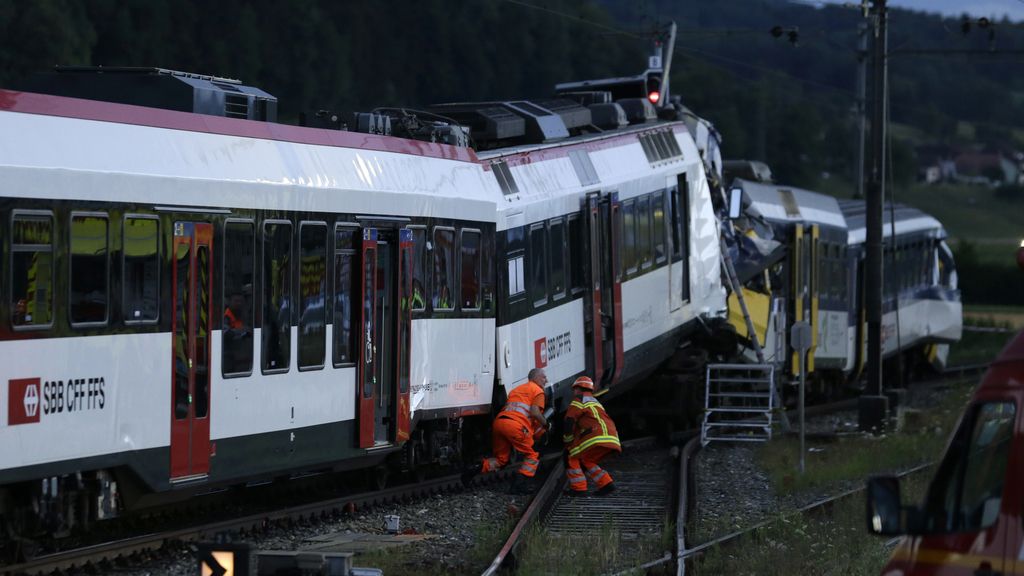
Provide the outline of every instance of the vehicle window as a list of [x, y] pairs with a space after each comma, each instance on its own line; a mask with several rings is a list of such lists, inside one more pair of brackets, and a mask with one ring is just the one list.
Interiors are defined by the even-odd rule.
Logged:
[[660, 263], [665, 262], [667, 254], [665, 244], [665, 205], [664, 192], [657, 192], [652, 197], [651, 202], [653, 243], [655, 262]]
[[434, 310], [454, 310], [455, 296], [452, 292], [453, 287], [455, 264], [454, 258], [455, 252], [455, 230], [450, 228], [435, 228], [433, 245], [432, 249], [433, 255], [433, 294], [432, 301]]
[[461, 255], [461, 287], [460, 296], [462, 309], [480, 309], [480, 254], [481, 232], [472, 230], [462, 230], [460, 251]]
[[564, 221], [560, 218], [551, 221], [548, 232], [549, 234], [549, 251], [548, 260], [550, 265], [551, 285], [551, 294], [553, 299], [559, 299], [565, 296], [565, 229]]
[[584, 244], [584, 238], [583, 221], [577, 213], [569, 216], [568, 226], [569, 236], [569, 244], [568, 255], [570, 275], [570, 286], [573, 294], [583, 291], [585, 284], [585, 267], [587, 260], [587, 254]]
[[991, 526], [998, 517], [1013, 436], [1016, 408], [1013, 402], [989, 402], [973, 408], [970, 418], [965, 418], [932, 484], [925, 507], [927, 527], [932, 530], [947, 532], [976, 531]]
[[622, 208], [622, 260], [624, 272], [628, 274], [636, 271], [638, 266], [635, 215], [635, 207], [633, 199], [623, 203]]
[[223, 291], [225, 300], [223, 311], [222, 336], [222, 374], [226, 376], [248, 374], [252, 371], [254, 310], [253, 293], [253, 280], [255, 260], [254, 227], [252, 222], [229, 221], [225, 224], [224, 231]]
[[412, 233], [413, 247], [413, 278], [412, 282], [413, 288], [412, 310], [424, 310], [426, 302], [426, 257], [427, 251], [426, 232], [426, 228], [414, 228], [410, 227]]
[[153, 322], [157, 321], [159, 308], [159, 281], [158, 277], [159, 263], [158, 255], [159, 237], [159, 222], [156, 218], [127, 216], [123, 223], [123, 316], [125, 324]]
[[529, 255], [530, 277], [530, 292], [535, 308], [544, 305], [548, 301], [545, 271], [546, 267], [546, 253], [545, 228], [544, 224], [537, 224], [530, 228], [530, 251]]
[[298, 332], [298, 359], [299, 369], [324, 367], [326, 351], [326, 338], [327, 228], [326, 223], [315, 223], [303, 222], [300, 227], [300, 258], [299, 279], [300, 301], [301, 305]]
[[12, 315], [11, 322], [14, 327], [27, 328], [31, 327], [40, 328], [52, 325], [54, 269], [53, 248], [54, 233], [52, 216], [48, 214], [15, 214], [12, 219], [11, 236], [11, 305]]
[[108, 220], [106, 215], [73, 214], [71, 218], [70, 245], [70, 320], [72, 325], [105, 323], [107, 319], [109, 266], [108, 257]]
[[651, 247], [650, 197], [645, 195], [637, 200], [637, 211], [636, 215], [637, 233], [637, 251], [639, 263], [642, 268], [646, 268], [650, 267], [652, 262]]
[[353, 306], [353, 268], [356, 251], [357, 227], [338, 225], [335, 230], [334, 275], [334, 307], [332, 328], [333, 336], [333, 365], [338, 366], [356, 362], [356, 332], [353, 328], [359, 322], [353, 315], [356, 310]]
[[290, 365], [291, 285], [292, 264], [291, 260], [292, 224], [287, 222], [269, 222], [264, 224], [263, 253], [263, 272], [262, 370], [266, 372], [287, 371]]

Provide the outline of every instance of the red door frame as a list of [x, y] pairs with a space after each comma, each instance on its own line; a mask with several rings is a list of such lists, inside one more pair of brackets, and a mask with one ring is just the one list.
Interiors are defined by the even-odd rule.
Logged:
[[396, 329], [397, 341], [395, 390], [396, 404], [396, 442], [400, 443], [409, 439], [411, 414], [410, 405], [411, 363], [412, 344], [411, 317], [413, 243], [412, 230], [402, 228], [399, 232], [399, 264], [397, 274], [400, 305], [396, 320]]
[[[172, 332], [171, 395], [170, 476], [172, 480], [205, 475], [209, 472], [210, 456], [210, 380], [210, 331], [212, 327], [213, 225], [208, 223], [175, 222], [173, 235], [171, 265], [172, 271]], [[176, 418], [175, 385], [175, 364], [179, 358], [177, 333], [179, 320], [177, 312], [178, 300], [178, 279], [177, 250], [180, 245], [188, 245], [189, 257], [187, 287], [189, 295], [185, 312], [188, 316], [186, 340], [182, 343], [185, 349], [181, 357], [188, 365], [187, 415], [183, 418]], [[197, 335], [202, 314], [196, 303], [200, 285], [199, 281], [198, 254], [201, 247], [206, 248], [207, 254], [206, 286], [207, 306], [204, 323], [205, 338], [203, 344], [204, 350], [198, 349]], [[196, 376], [196, 358], [206, 358], [206, 401], [207, 411], [205, 417], [197, 417], [195, 412]]]
[[622, 236], [621, 231], [621, 203], [616, 192], [611, 192], [609, 196], [611, 225], [611, 238], [609, 242], [612, 262], [612, 286], [614, 345], [615, 352], [614, 371], [608, 386], [613, 385], [618, 382], [624, 367], [624, 356], [622, 306], [622, 291], [621, 287], [622, 273], [622, 268], [620, 260], [620, 249]]
[[593, 378], [599, 382], [603, 374], [603, 343], [602, 333], [603, 327], [601, 313], [602, 282], [600, 257], [601, 243], [599, 202], [600, 198], [599, 193], [592, 193], [587, 196], [585, 210], [589, 236], [590, 275], [591, 313], [592, 322], [591, 345], [593, 352]]
[[377, 230], [373, 228], [364, 228], [361, 248], [360, 273], [361, 300], [360, 313], [360, 358], [356, 390], [356, 401], [358, 408], [358, 448], [372, 448], [375, 443], [375, 410], [374, 406], [375, 370], [377, 340], [375, 320], [377, 257]]

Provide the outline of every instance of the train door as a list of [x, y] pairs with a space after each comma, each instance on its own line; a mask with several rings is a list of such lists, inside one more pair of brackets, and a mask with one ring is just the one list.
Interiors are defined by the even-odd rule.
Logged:
[[618, 272], [618, 256], [620, 222], [619, 203], [615, 193], [602, 197], [597, 192], [587, 195], [585, 211], [589, 256], [587, 312], [585, 316], [585, 328], [592, 373], [603, 388], [612, 385], [621, 373], [623, 361], [621, 302], [621, 278]]
[[213, 238], [212, 225], [208, 223], [174, 222], [172, 252], [172, 363], [170, 473], [172, 482], [205, 476], [209, 470], [210, 442], [210, 334], [212, 313], [212, 244]]
[[[814, 369], [814, 355], [818, 338], [818, 288], [819, 264], [818, 260], [819, 228], [817, 224], [805, 225], [797, 223], [794, 227], [792, 258], [792, 270], [793, 322], [805, 321], [811, 326], [812, 342], [807, 354], [806, 370], [811, 373]], [[795, 350], [792, 354], [791, 372], [795, 375], [799, 369], [799, 359]]]
[[407, 440], [409, 425], [409, 395], [411, 328], [411, 310], [407, 304], [411, 293], [412, 238], [409, 230], [380, 230], [364, 227], [361, 254], [361, 302], [359, 384], [359, 447], [366, 448], [389, 445], [393, 442]]

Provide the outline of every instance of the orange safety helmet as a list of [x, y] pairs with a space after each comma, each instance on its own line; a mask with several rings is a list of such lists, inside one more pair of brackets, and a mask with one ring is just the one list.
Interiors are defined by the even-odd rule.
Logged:
[[585, 376], [579, 376], [574, 382], [572, 386], [574, 388], [581, 388], [590, 391], [594, 391], [594, 384], [593, 380], [589, 377]]

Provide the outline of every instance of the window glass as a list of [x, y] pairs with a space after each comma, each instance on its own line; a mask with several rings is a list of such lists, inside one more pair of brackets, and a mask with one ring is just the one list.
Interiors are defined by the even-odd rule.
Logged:
[[123, 316], [126, 323], [152, 322], [157, 320], [159, 309], [159, 257], [158, 253], [159, 239], [159, 222], [156, 218], [134, 217], [129, 216], [124, 219], [123, 226]]
[[623, 228], [622, 232], [622, 257], [623, 267], [626, 273], [636, 272], [638, 263], [637, 251], [635, 205], [633, 199], [623, 203], [622, 208], [622, 223]]
[[652, 219], [653, 223], [652, 228], [655, 262], [660, 263], [666, 260], [665, 233], [665, 211], [664, 192], [659, 192], [652, 195], [651, 204]]
[[568, 256], [570, 275], [570, 285], [572, 293], [576, 293], [584, 289], [585, 281], [585, 267], [587, 260], [587, 253], [584, 246], [584, 240], [583, 221], [578, 214], [570, 215], [568, 222], [569, 242]]
[[432, 301], [434, 310], [454, 310], [454, 295], [452, 291], [452, 283], [455, 277], [454, 272], [454, 253], [455, 233], [453, 229], [447, 228], [435, 228], [433, 245], [432, 249], [433, 255], [433, 292]]
[[211, 308], [211, 274], [210, 249], [208, 245], [199, 245], [196, 249], [196, 270], [197, 276], [196, 289], [197, 307], [196, 311], [197, 317], [194, 346], [195, 354], [192, 365], [194, 369], [194, 384], [193, 409], [195, 418], [207, 418], [209, 407], [209, 366], [210, 362], [209, 353], [210, 345], [209, 334], [212, 327], [209, 315]]
[[11, 246], [12, 254], [11, 269], [12, 325], [16, 327], [44, 327], [52, 324], [53, 304], [54, 261], [53, 256], [53, 220], [51, 215], [17, 214], [13, 217]]
[[262, 371], [287, 371], [290, 365], [291, 284], [291, 258], [292, 224], [284, 222], [264, 223], [263, 254], [263, 273]]
[[72, 215], [70, 237], [70, 320], [72, 324], [91, 323], [104, 323], [107, 319], [108, 291], [108, 221], [106, 215]]
[[426, 231], [424, 228], [411, 228], [413, 244], [413, 274], [412, 287], [413, 291], [412, 310], [424, 310], [426, 301], [426, 256], [427, 252]]
[[530, 277], [530, 292], [535, 307], [543, 305], [548, 301], [547, 292], [545, 268], [546, 253], [545, 228], [543, 224], [531, 226], [530, 235], [530, 251], [529, 255]]
[[480, 309], [480, 252], [481, 236], [480, 232], [471, 230], [462, 230], [461, 235], [461, 287], [460, 296], [462, 309]]
[[353, 266], [356, 254], [355, 247], [357, 228], [353, 227], [338, 226], [335, 230], [334, 277], [333, 347], [333, 362], [335, 366], [356, 362], [356, 333], [352, 328], [357, 325], [357, 320], [353, 315], [356, 310], [353, 306]]
[[509, 285], [508, 294], [511, 297], [524, 294], [526, 289], [524, 275], [524, 257], [521, 255], [508, 259], [508, 281]]
[[641, 266], [644, 268], [650, 267], [652, 262], [651, 247], [650, 201], [649, 196], [643, 196], [637, 200], [637, 212], [636, 216], [637, 234], [637, 252]]
[[974, 408], [972, 418], [964, 420], [964, 424], [955, 437], [931, 487], [925, 511], [928, 529], [949, 532], [975, 531], [994, 525], [999, 513], [1013, 435], [1013, 428], [1016, 417], [1016, 406], [1011, 402], [990, 402]]
[[560, 218], [551, 221], [548, 232], [549, 236], [549, 259], [551, 279], [551, 292], [553, 299], [558, 299], [565, 296], [565, 257], [565, 228], [564, 221]]
[[299, 285], [301, 305], [298, 332], [298, 362], [299, 368], [323, 367], [326, 353], [326, 302], [327, 262], [326, 258], [327, 226], [323, 223], [303, 223], [300, 228], [300, 252]]
[[224, 232], [223, 292], [225, 300], [223, 311], [222, 334], [222, 375], [247, 374], [252, 371], [254, 310], [253, 295], [253, 280], [255, 259], [254, 252], [254, 225], [250, 222], [230, 222], [225, 223]]

